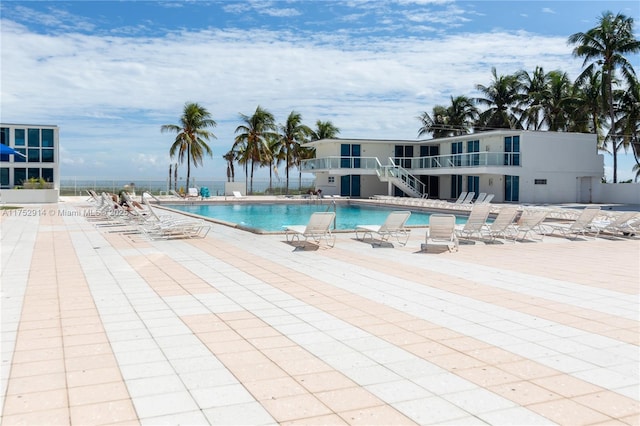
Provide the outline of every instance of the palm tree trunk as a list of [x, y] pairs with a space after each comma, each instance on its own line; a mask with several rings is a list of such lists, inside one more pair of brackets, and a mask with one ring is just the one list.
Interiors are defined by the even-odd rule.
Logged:
[[612, 93], [612, 79], [609, 73], [608, 82], [609, 100], [610, 128], [610, 137], [612, 142], [613, 166], [613, 183], [617, 183], [617, 151], [618, 147], [616, 142], [615, 121], [615, 116], [613, 104]]
[[187, 167], [186, 186], [186, 191], [188, 192], [189, 187], [190, 175], [191, 166], [190, 163], [190, 153], [188, 148], [187, 151]]
[[285, 161], [286, 171], [286, 185], [285, 194], [289, 195], [288, 194], [289, 186], [289, 148], [287, 143], [286, 148], [286, 157]]

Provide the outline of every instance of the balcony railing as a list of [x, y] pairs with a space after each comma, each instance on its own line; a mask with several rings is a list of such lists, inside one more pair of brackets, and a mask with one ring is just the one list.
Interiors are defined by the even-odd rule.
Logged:
[[317, 169], [367, 169], [371, 170], [378, 169], [382, 166], [377, 157], [323, 157], [303, 161], [301, 165], [301, 170], [304, 172], [312, 172]]
[[[392, 158], [393, 164], [410, 170], [438, 168], [486, 167], [489, 166], [521, 166], [521, 153], [505, 152], [478, 152], [474, 153], [452, 154], [423, 157], [396, 157]], [[347, 168], [358, 169], [366, 169], [371, 170], [383, 167], [377, 157], [322, 157], [303, 161], [301, 167], [303, 172], [312, 172], [317, 169], [325, 170], [330, 169], [343, 169]]]

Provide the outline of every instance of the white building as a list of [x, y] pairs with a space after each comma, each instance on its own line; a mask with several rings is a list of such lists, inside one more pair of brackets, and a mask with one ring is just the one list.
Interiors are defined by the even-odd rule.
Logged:
[[1, 123], [0, 128], [0, 143], [9, 146], [24, 155], [0, 155], [0, 188], [7, 190], [23, 185], [31, 179], [42, 180], [50, 183], [52, 187], [58, 191], [60, 182], [59, 163], [59, 128], [55, 125], [9, 124]]
[[367, 198], [376, 195], [388, 195], [421, 197], [427, 193], [429, 198], [454, 199], [463, 191], [493, 193], [495, 202], [544, 203], [592, 202], [592, 191], [604, 175], [604, 158], [598, 153], [596, 135], [589, 134], [512, 130], [498, 130], [445, 138], [416, 141], [390, 140], [327, 139], [306, 143], [305, 147], [315, 147], [315, 158], [302, 163], [302, 171], [315, 174], [317, 187], [325, 194]]

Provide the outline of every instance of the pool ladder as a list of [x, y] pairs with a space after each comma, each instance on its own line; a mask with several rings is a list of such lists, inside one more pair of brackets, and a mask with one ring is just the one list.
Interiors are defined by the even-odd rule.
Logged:
[[331, 201], [326, 210], [325, 211], [325, 212], [329, 212], [329, 211], [333, 205], [333, 212], [335, 213], [333, 223], [333, 227], [334, 231], [336, 228], [337, 210], [337, 206], [335, 200], [331, 200]]

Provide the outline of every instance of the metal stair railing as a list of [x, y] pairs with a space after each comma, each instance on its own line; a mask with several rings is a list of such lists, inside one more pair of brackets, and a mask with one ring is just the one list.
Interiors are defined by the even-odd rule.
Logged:
[[399, 188], [409, 195], [419, 198], [424, 196], [425, 190], [425, 184], [423, 183], [413, 175], [409, 173], [406, 169], [399, 165], [394, 164], [392, 159], [389, 157], [389, 165], [381, 166], [379, 170], [376, 170], [381, 181], [390, 181]]

